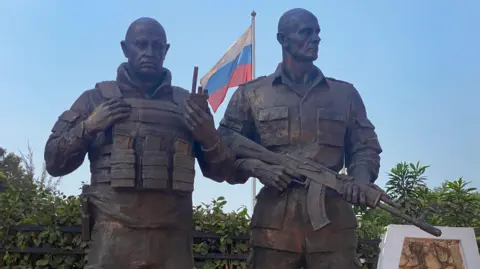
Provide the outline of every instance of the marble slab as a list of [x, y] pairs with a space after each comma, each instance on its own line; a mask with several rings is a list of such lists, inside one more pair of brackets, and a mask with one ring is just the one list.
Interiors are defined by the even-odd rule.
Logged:
[[439, 227], [442, 231], [442, 236], [436, 237], [429, 234], [412, 225], [389, 225], [380, 245], [380, 251], [377, 269], [480, 269], [480, 256], [473, 228]]

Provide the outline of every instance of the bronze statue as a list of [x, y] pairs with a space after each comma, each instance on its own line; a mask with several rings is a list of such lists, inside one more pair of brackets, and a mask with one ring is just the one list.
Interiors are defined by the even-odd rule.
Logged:
[[[218, 132], [229, 142], [239, 158], [236, 162], [237, 169], [244, 175], [229, 179], [230, 184], [245, 183], [248, 177], [256, 177], [265, 185], [258, 195], [251, 223], [251, 240], [252, 254], [249, 261], [251, 269], [264, 269], [337, 268], [345, 269], [362, 268], [356, 253], [357, 242], [356, 235], [357, 220], [350, 203], [367, 206], [367, 195], [361, 186], [375, 181], [378, 175], [381, 149], [373, 125], [368, 118], [363, 102], [357, 90], [350, 83], [326, 77], [313, 63], [318, 57], [319, 38], [320, 29], [317, 18], [309, 11], [297, 8], [288, 11], [281, 16], [278, 26], [277, 39], [281, 46], [283, 59], [274, 73], [257, 79], [240, 86], [232, 96]], [[317, 205], [322, 212], [313, 219], [308, 205], [308, 188], [302, 183], [305, 177], [274, 159], [260, 154], [261, 150], [235, 139], [239, 135], [251, 139], [272, 152], [292, 158], [296, 156], [306, 159], [334, 171], [340, 171], [345, 163], [349, 173], [355, 180], [344, 185], [341, 195], [331, 188], [319, 189]], [[248, 148], [242, 154], [241, 147]], [[259, 157], [253, 157], [256, 150]]]
[[89, 222], [93, 223], [91, 246], [88, 255], [88, 268], [120, 269], [149, 268], [193, 269], [192, 236], [192, 194], [194, 187], [194, 165], [196, 157], [205, 176], [221, 182], [233, 171], [234, 158], [223, 145], [214, 126], [213, 118], [207, 106], [185, 90], [171, 85], [171, 72], [162, 66], [169, 47], [164, 29], [155, 19], [141, 18], [131, 24], [121, 45], [124, 55], [129, 60], [118, 67], [116, 80], [97, 83], [94, 88], [83, 93], [70, 108], [59, 117], [46, 144], [45, 157], [48, 172], [53, 176], [67, 175], [77, 169], [83, 162], [87, 153], [90, 161], [91, 186], [84, 188], [84, 197], [89, 201], [88, 205], [83, 200], [82, 221], [85, 227], [83, 234], [89, 236]]

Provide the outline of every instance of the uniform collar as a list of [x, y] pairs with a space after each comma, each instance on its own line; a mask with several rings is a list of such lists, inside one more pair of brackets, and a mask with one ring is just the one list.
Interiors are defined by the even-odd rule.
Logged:
[[[273, 75], [272, 85], [275, 85], [280, 83], [283, 84], [293, 87], [293, 82], [285, 72], [284, 68], [283, 67], [283, 63], [279, 63]], [[326, 80], [324, 75], [323, 72], [317, 67], [315, 65], [310, 74], [312, 77], [315, 76], [314, 80], [311, 86], [314, 87]]]
[[[119, 85], [121, 89], [128, 91], [136, 91], [139, 93], [144, 92], [144, 87], [140, 81], [130, 74], [127, 63], [122, 63], [117, 70], [117, 78], [116, 80]], [[160, 85], [156, 88], [151, 97], [156, 97], [163, 94], [167, 94], [172, 93], [172, 84], [171, 86], [172, 77], [171, 72], [167, 68], [163, 68], [164, 76], [163, 80]]]

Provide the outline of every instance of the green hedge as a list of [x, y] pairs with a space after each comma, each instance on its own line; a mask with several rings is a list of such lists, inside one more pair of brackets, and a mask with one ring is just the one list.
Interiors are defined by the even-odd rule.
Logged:
[[[0, 269], [17, 269], [42, 268], [69, 269], [82, 268], [86, 262], [86, 257], [83, 253], [87, 250], [87, 244], [82, 242], [80, 233], [76, 232], [61, 231], [60, 227], [81, 227], [80, 201], [78, 196], [66, 196], [33, 183], [25, 185], [15, 185], [7, 184], [5, 193], [0, 193], [0, 247], [8, 250], [0, 252], [1, 261]], [[194, 251], [197, 256], [205, 256], [202, 263], [198, 268], [208, 269], [219, 268], [247, 268], [243, 258], [233, 259], [228, 259], [228, 255], [238, 255], [244, 258], [248, 253], [248, 238], [237, 238], [248, 233], [250, 218], [245, 207], [227, 214], [223, 209], [227, 202], [222, 196], [208, 204], [204, 204], [194, 207], [194, 217], [193, 230], [201, 234], [217, 234], [216, 238], [205, 236], [196, 238], [194, 242]], [[385, 225], [392, 223], [391, 216], [381, 210], [370, 210], [360, 218], [360, 226], [357, 232], [360, 238], [376, 238], [383, 233]], [[377, 242], [372, 242], [374, 246], [362, 244], [357, 251], [362, 254], [364, 258], [374, 258], [378, 255]], [[31, 225], [48, 227], [43, 231], [19, 230], [12, 227]], [[33, 248], [52, 249], [61, 250], [61, 252], [47, 254], [35, 252]], [[223, 255], [223, 258], [212, 259], [211, 255]]]
[[[57, 249], [62, 249], [66, 252], [73, 251], [80, 252], [87, 250], [87, 244], [82, 242], [80, 233], [61, 232], [59, 227], [79, 227], [81, 223], [80, 201], [77, 196], [65, 196], [38, 186], [18, 187], [8, 185], [6, 191], [0, 194], [0, 247], [8, 250], [2, 254], [1, 268], [16, 268], [20, 269], [39, 268], [72, 269], [84, 267], [86, 256], [81, 254], [73, 255], [55, 254], [17, 253], [8, 249], [40, 248]], [[216, 239], [211, 238], [197, 239], [194, 245], [194, 252], [201, 255], [212, 254], [248, 254], [247, 239], [232, 241], [232, 237], [247, 233], [250, 220], [246, 207], [226, 214], [223, 209], [226, 203], [224, 197], [219, 197], [210, 204], [204, 204], [194, 207], [194, 230], [203, 233], [217, 234], [221, 237]], [[203, 269], [218, 268], [225, 268], [225, 264], [234, 268], [246, 268], [245, 262], [214, 259], [207, 259], [202, 265]], [[44, 231], [18, 231], [11, 228], [20, 225], [35, 225], [49, 227]]]
[[[82, 242], [80, 234], [68, 233], [61, 233], [58, 227], [62, 226], [69, 227], [78, 227], [80, 224], [80, 201], [78, 197], [73, 196], [67, 197], [40, 187], [34, 185], [30, 187], [7, 185], [5, 192], [0, 194], [0, 216], [1, 220], [0, 225], [0, 247], [8, 249], [17, 247], [22, 248], [30, 247], [43, 248], [58, 248], [68, 250], [86, 248], [86, 244]], [[7, 251], [3, 253], [2, 268], [46, 268], [45, 265], [50, 264], [53, 268], [64, 269], [83, 268], [84, 263], [83, 259], [83, 255], [58, 255], [27, 253], [12, 253]], [[37, 231], [23, 232], [12, 230], [11, 228], [19, 225], [35, 225], [49, 227], [46, 231]]]

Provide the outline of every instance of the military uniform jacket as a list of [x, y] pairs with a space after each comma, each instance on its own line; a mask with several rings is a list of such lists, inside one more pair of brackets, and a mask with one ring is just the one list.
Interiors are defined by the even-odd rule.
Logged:
[[[231, 99], [219, 129], [222, 136], [228, 139], [229, 133], [235, 132], [255, 141], [270, 150], [279, 153], [290, 153], [308, 158], [338, 172], [346, 164], [349, 175], [369, 179], [374, 182], [378, 174], [381, 149], [373, 125], [368, 118], [361, 97], [352, 84], [334, 79], [325, 77], [319, 69], [314, 70], [316, 76], [310, 88], [303, 91], [297, 90], [283, 70], [281, 63], [273, 74], [259, 78], [240, 86]], [[284, 224], [285, 211], [288, 207], [285, 196], [274, 195], [272, 191], [265, 191], [265, 186], [257, 197], [258, 201], [252, 220], [252, 229], [263, 228], [281, 230]], [[346, 213], [339, 212], [342, 219], [325, 229], [340, 229], [356, 227], [356, 219], [350, 207]], [[245, 174], [229, 183], [244, 183], [250, 175]], [[275, 240], [266, 238], [268, 245]], [[307, 237], [315, 245], [316, 239]], [[298, 251], [295, 249], [285, 248], [285, 250]], [[337, 218], [329, 216], [332, 221]]]

